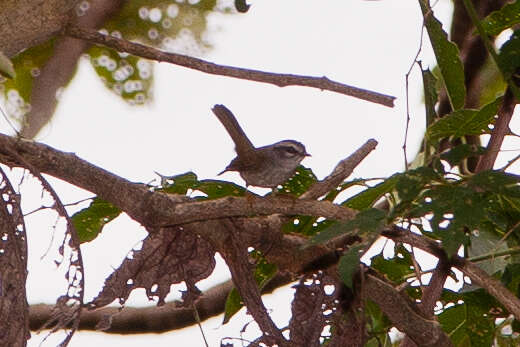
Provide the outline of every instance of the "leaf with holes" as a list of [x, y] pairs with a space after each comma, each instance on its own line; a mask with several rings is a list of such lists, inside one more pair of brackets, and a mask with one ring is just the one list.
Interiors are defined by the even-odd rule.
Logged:
[[122, 211], [112, 204], [97, 197], [91, 202], [90, 206], [74, 214], [71, 218], [73, 224], [78, 234], [81, 243], [92, 241], [100, 234], [104, 226], [118, 216]]
[[494, 119], [502, 100], [501, 96], [492, 102], [484, 106], [479, 110], [474, 110], [466, 109], [456, 111], [438, 120], [427, 129], [427, 136], [429, 140], [435, 143], [441, 139], [450, 137], [457, 138], [467, 135], [480, 135], [491, 132], [490, 131], [489, 125], [494, 122]]

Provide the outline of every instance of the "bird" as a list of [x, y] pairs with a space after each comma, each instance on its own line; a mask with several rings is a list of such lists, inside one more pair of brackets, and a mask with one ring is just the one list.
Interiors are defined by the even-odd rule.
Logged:
[[276, 188], [293, 176], [297, 168], [305, 157], [310, 156], [306, 151], [305, 146], [300, 142], [293, 140], [283, 140], [270, 145], [259, 147], [255, 147], [249, 139], [230, 110], [223, 105], [216, 104], [212, 109], [212, 111], [222, 124], [234, 142], [237, 155], [219, 175], [229, 171], [237, 171], [244, 180], [247, 186], [253, 186], [269, 188]]

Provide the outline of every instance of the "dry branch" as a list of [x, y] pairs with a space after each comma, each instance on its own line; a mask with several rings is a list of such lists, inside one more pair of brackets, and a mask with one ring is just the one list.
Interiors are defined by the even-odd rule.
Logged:
[[64, 33], [69, 36], [96, 44], [112, 48], [120, 52], [126, 52], [144, 58], [161, 62], [165, 62], [211, 74], [224, 76], [272, 84], [281, 87], [293, 85], [310, 87], [323, 90], [327, 90], [351, 96], [364, 100], [380, 104], [385, 106], [392, 107], [395, 97], [347, 85], [331, 80], [324, 76], [318, 77], [273, 73], [250, 69], [215, 64], [201, 59], [175, 53], [166, 52], [148, 46], [112, 36], [102, 34], [95, 30], [76, 26], [69, 26]]

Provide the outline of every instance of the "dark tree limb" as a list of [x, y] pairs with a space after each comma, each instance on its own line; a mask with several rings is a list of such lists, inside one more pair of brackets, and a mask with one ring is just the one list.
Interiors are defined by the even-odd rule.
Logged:
[[427, 319], [417, 312], [415, 306], [408, 297], [404, 296], [389, 284], [378, 278], [372, 275], [367, 275], [363, 286], [364, 294], [370, 299], [376, 303], [398, 329], [404, 333], [419, 346], [427, 347], [432, 346], [447, 347], [452, 345], [450, 339], [442, 330], [439, 323], [434, 320]]
[[82, 39], [92, 43], [112, 48], [120, 52], [126, 52], [137, 56], [156, 61], [169, 63], [211, 74], [224, 76], [272, 84], [281, 87], [293, 85], [311, 87], [340, 93], [393, 108], [394, 97], [363, 89], [347, 85], [331, 80], [326, 77], [313, 77], [289, 74], [281, 74], [215, 64], [204, 60], [175, 53], [166, 52], [142, 44], [131, 42], [127, 40], [103, 34], [91, 29], [74, 26], [70, 26], [65, 30], [64, 34], [78, 39]]
[[29, 336], [29, 318], [28, 305], [26, 297], [27, 259], [27, 237], [19, 196], [13, 188], [4, 171], [0, 167], [0, 327], [0, 345], [5, 346], [22, 347], [26, 346], [26, 341]]
[[23, 50], [37, 45], [46, 41], [61, 31], [67, 24], [74, 12], [72, 10], [78, 1], [76, 0], [48, 0], [44, 1], [24, 0], [2, 0], [0, 8], [0, 37], [4, 38], [0, 42], [0, 50], [8, 57], [12, 57]]

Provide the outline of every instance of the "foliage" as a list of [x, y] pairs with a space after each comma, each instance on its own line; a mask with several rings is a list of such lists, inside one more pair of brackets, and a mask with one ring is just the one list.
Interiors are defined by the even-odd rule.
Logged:
[[[124, 2], [124, 6], [104, 24], [103, 33], [144, 43], [151, 46], [181, 53], [199, 54], [210, 46], [203, 39], [203, 35], [206, 30], [206, 12], [215, 10], [216, 0], [203, 0], [195, 2], [174, 2], [163, 0], [138, 0]], [[94, 69], [107, 88], [130, 104], [143, 104], [151, 100], [153, 83], [153, 65], [150, 61], [106, 48], [92, 46], [87, 52]], [[17, 79], [4, 80], [0, 77], [0, 90], [5, 96], [7, 113], [16, 120], [22, 121], [24, 115], [30, 111], [32, 90], [34, 79], [40, 75], [47, 61], [53, 56], [56, 39], [54, 38], [42, 44], [28, 49], [11, 59]], [[79, 15], [85, 15], [85, 10], [78, 6]]]
[[[476, 264], [487, 273], [490, 281], [496, 279], [516, 296], [520, 296], [520, 176], [503, 170], [486, 170], [468, 173], [461, 169], [468, 159], [488, 155], [488, 148], [465, 141], [471, 136], [489, 134], [498, 121], [497, 116], [506, 98], [494, 95], [487, 103], [473, 109], [464, 108], [469, 91], [459, 47], [449, 39], [426, 0], [419, 0], [425, 26], [436, 57], [443, 90], [438, 90], [435, 76], [427, 69], [421, 69], [425, 96], [426, 129], [422, 152], [414, 166], [369, 186], [363, 178], [342, 183], [320, 198], [349, 210], [354, 217], [347, 220], [301, 215], [279, 217], [285, 223], [276, 242], [285, 237], [308, 241], [301, 250], [302, 256], [310, 249], [330, 252], [336, 262], [293, 274], [298, 280], [291, 306], [292, 316], [286, 331], [298, 344], [344, 346], [353, 331], [362, 331], [359, 345], [388, 346], [392, 345], [390, 328], [406, 324], [395, 318], [381, 302], [377, 304], [360, 294], [365, 280], [371, 276], [383, 280], [420, 313], [417, 303], [425, 296], [425, 270], [418, 264], [415, 248], [398, 242], [385, 244], [384, 250], [370, 249], [383, 231], [396, 229], [417, 237], [438, 251], [431, 253], [454, 266], [463, 260]], [[107, 279], [102, 291], [87, 306], [92, 309], [100, 308], [116, 300], [123, 304], [134, 289], [143, 288], [149, 298], [163, 304], [172, 284], [184, 283], [183, 305], [191, 309], [201, 295], [195, 283], [210, 276], [215, 266], [215, 253], [219, 250], [233, 271], [235, 288], [227, 296], [222, 323], [227, 323], [246, 303], [256, 299], [251, 293], [264, 288], [279, 273], [278, 265], [269, 262], [269, 249], [260, 251], [257, 244], [240, 244], [242, 253], [229, 251], [240, 238], [220, 239], [200, 236], [199, 221], [183, 225], [165, 226], [146, 225], [150, 233]], [[448, 269], [444, 275], [459, 284], [459, 289], [440, 288], [434, 317], [455, 346], [517, 345], [520, 326], [499, 296], [476, 286]], [[204, 12], [214, 10], [215, 0], [176, 3], [144, 0], [125, 3], [125, 7], [105, 25], [106, 33], [164, 48], [174, 44], [174, 37], [187, 36], [201, 48], [205, 22]], [[152, 82], [152, 71], [145, 68], [149, 63], [136, 57], [93, 46], [88, 52], [96, 71], [106, 86], [128, 101], [142, 103], [148, 100]], [[194, 172], [160, 178], [160, 183], [148, 187], [150, 192], [175, 194], [188, 201], [206, 201], [233, 196], [247, 196], [245, 188], [232, 183], [216, 180], [199, 180]], [[55, 41], [27, 50], [12, 60], [17, 79], [2, 82], [6, 99], [17, 97], [16, 108], [28, 107], [33, 80], [53, 52]], [[109, 202], [94, 198], [91, 205], [71, 217], [81, 242], [93, 241], [106, 225], [123, 211]], [[517, 31], [500, 47], [498, 70], [509, 83], [520, 67], [520, 37]], [[318, 181], [312, 170], [300, 166], [295, 175], [267, 199], [281, 195], [292, 203]], [[520, 0], [490, 14], [482, 22], [488, 34], [495, 35], [519, 23], [518, 11]], [[243, 283], [237, 272], [244, 269], [252, 271], [254, 283]], [[453, 111], [439, 115], [437, 105], [445, 96]], [[245, 2], [236, 0], [235, 7], [245, 13], [250, 6]], [[367, 186], [363, 191], [349, 195], [349, 189], [358, 185]], [[273, 335], [263, 331], [264, 335], [257, 342], [261, 344]], [[247, 307], [254, 317], [258, 317], [258, 307]], [[339, 248], [331, 241], [345, 240]], [[8, 68], [0, 68], [5, 74], [14, 75]], [[233, 227], [238, 229], [231, 218], [226, 217]]]

